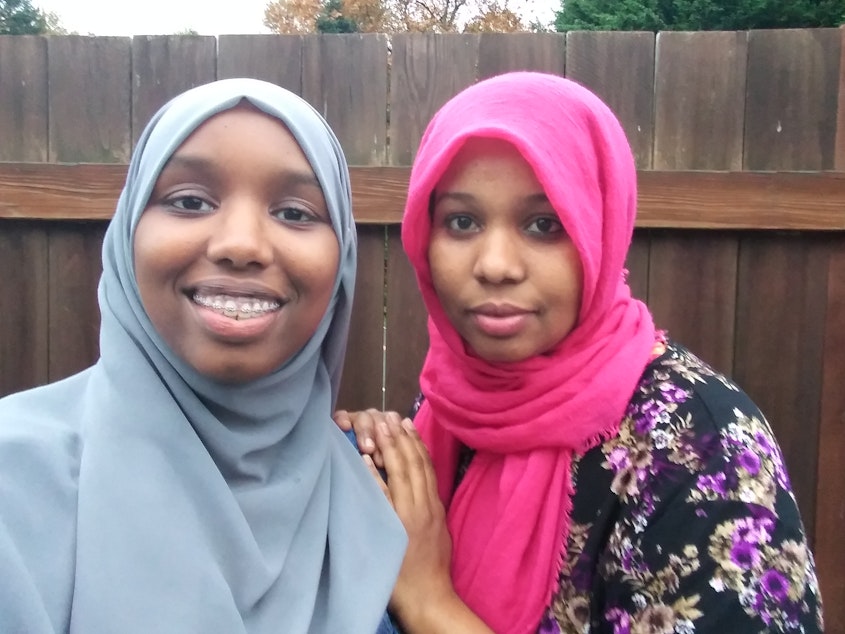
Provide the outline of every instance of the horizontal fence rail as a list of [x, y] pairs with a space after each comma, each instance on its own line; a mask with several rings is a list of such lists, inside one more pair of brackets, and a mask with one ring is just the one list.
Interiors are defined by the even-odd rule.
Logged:
[[[638, 227], [658, 228], [723, 229], [845, 230], [845, 172], [757, 172], [657, 171], [639, 171]], [[8, 163], [0, 163], [0, 218], [23, 218], [49, 220], [102, 220], [111, 218], [126, 174], [126, 166], [117, 164]], [[350, 169], [356, 222], [360, 224], [400, 224], [410, 170], [406, 167], [354, 166]]]
[[412, 271], [402, 251], [399, 226], [411, 164], [422, 133], [433, 113], [459, 90], [483, 78], [511, 70], [537, 70], [566, 76], [597, 92], [617, 114], [631, 144], [639, 173], [639, 216], [627, 264], [632, 292], [648, 303], [658, 325], [744, 387], [768, 417], [781, 444], [818, 565], [828, 633], [845, 633], [845, 413], [845, 45], [845, 29], [795, 29], [747, 32], [649, 33], [320, 35], [294, 36], [257, 35], [105, 37], [0, 35], [0, 395], [63, 378], [95, 362], [98, 352], [99, 316], [96, 295], [103, 235], [124, 179], [132, 149], [149, 117], [171, 97], [193, 86], [225, 77], [248, 76], [271, 81], [301, 95], [324, 115], [336, 133], [350, 162], [359, 242], [356, 295], [340, 404], [350, 408], [379, 406], [406, 411], [418, 388], [417, 378], [427, 345], [426, 317]]

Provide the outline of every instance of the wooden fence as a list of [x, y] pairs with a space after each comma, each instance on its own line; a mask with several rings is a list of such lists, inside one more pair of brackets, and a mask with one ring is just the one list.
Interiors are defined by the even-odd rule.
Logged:
[[634, 293], [647, 300], [660, 326], [744, 386], [769, 417], [781, 444], [818, 562], [829, 632], [845, 633], [845, 547], [840, 536], [845, 525], [845, 45], [845, 29], [691, 33], [612, 33], [357, 36], [83, 37], [1, 36], [0, 45], [0, 395], [64, 377], [90, 364], [97, 356], [98, 315], [95, 294], [100, 267], [100, 244], [134, 143], [148, 118], [171, 95], [218, 77], [253, 76], [276, 82], [303, 95], [328, 117], [352, 163], [360, 245], [359, 282], [341, 404], [353, 408], [376, 405], [405, 411], [417, 389], [416, 377], [426, 345], [425, 318], [413, 279], [399, 244], [398, 227], [408, 169], [427, 119], [447, 98], [478, 79], [511, 69], [536, 69], [567, 75], [592, 88], [610, 104], [625, 125], [640, 168], [640, 218], [629, 262]]

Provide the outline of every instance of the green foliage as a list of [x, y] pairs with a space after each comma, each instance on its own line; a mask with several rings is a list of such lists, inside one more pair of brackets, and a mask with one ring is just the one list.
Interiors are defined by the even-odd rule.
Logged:
[[41, 11], [33, 6], [29, 0], [0, 0], [0, 35], [40, 34], [48, 31], [47, 16]]
[[322, 9], [316, 21], [317, 31], [321, 33], [354, 33], [359, 32], [358, 24], [353, 19], [343, 15], [343, 7], [342, 0], [327, 0], [323, 5]]
[[561, 0], [561, 10], [556, 13], [555, 27], [557, 31], [582, 30], [642, 30], [647, 31], [670, 30], [743, 30], [754, 29], [833, 27], [845, 22], [845, 3], [841, 0]]

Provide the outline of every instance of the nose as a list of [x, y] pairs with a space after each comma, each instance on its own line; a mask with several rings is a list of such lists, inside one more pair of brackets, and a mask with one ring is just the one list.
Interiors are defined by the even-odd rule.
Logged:
[[209, 239], [207, 249], [208, 258], [215, 263], [240, 269], [255, 267], [263, 268], [269, 265], [273, 258], [272, 246], [269, 239], [267, 221], [270, 217], [266, 208], [247, 200], [236, 200], [223, 205], [216, 211], [217, 222]]
[[525, 276], [525, 264], [522, 251], [524, 247], [521, 240], [508, 228], [487, 228], [478, 242], [478, 251], [473, 272], [478, 280], [492, 284], [511, 283], [522, 281]]

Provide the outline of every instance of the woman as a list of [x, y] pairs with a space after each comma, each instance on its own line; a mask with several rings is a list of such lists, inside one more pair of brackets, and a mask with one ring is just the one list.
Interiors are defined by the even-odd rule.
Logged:
[[741, 389], [656, 329], [646, 305], [631, 297], [623, 269], [636, 211], [636, 173], [631, 151], [617, 119], [596, 96], [570, 80], [536, 73], [513, 73], [484, 81], [458, 94], [436, 114], [424, 134], [412, 171], [402, 231], [403, 244], [416, 274], [429, 316], [430, 346], [420, 378], [421, 397], [415, 408], [415, 425], [371, 411], [359, 417], [337, 416], [343, 428], [354, 422], [361, 448], [381, 452], [389, 483], [383, 487], [409, 531], [410, 544], [390, 606], [407, 632], [741, 632], [821, 632], [821, 612], [813, 563], [778, 447], [763, 416]]
[[34, 634], [53, 632], [375, 632], [383, 616], [406, 543], [402, 528], [347, 440], [331, 424], [350, 315], [356, 259], [348, 173], [341, 148], [325, 121], [303, 100], [277, 86], [240, 78], [212, 83], [181, 94], [156, 114], [140, 138], [117, 209], [105, 237], [99, 299], [101, 314], [100, 358], [94, 366], [64, 381], [7, 397], [0, 408], [0, 631]]

